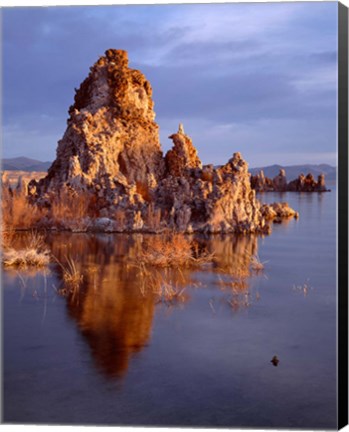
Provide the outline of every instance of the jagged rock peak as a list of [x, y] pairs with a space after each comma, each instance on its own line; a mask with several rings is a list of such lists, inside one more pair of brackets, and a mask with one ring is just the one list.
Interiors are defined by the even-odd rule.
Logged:
[[128, 55], [127, 51], [123, 50], [109, 49], [105, 51], [105, 57], [111, 62], [113, 62], [121, 68], [122, 67], [128, 67]]
[[88, 76], [76, 91], [74, 103], [69, 110], [70, 116], [65, 134], [58, 144], [57, 156], [44, 182], [45, 191], [59, 188], [64, 184], [78, 189], [79, 185], [90, 188], [99, 185], [102, 177], [109, 188], [119, 184], [125, 186], [138, 182], [148, 184], [150, 177], [161, 177], [164, 170], [164, 162], [159, 139], [158, 125], [154, 122], [155, 114], [153, 109], [152, 88], [142, 72], [128, 68], [128, 57], [126, 51], [109, 49], [91, 68]]
[[74, 105], [70, 107], [69, 113], [73, 114], [75, 110], [79, 110], [87, 109], [90, 111], [95, 111], [104, 106], [108, 106], [114, 109], [118, 115], [128, 119], [131, 117], [135, 118], [144, 117], [151, 121], [155, 119], [155, 114], [153, 110], [152, 91], [151, 85], [140, 71], [128, 68], [128, 56], [126, 51], [110, 49], [105, 52], [105, 56], [100, 57], [96, 63], [90, 69], [90, 74], [82, 83], [76, 93], [74, 100]]

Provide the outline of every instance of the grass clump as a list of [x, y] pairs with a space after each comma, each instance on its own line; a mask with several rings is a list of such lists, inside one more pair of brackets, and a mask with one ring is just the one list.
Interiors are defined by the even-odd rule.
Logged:
[[164, 237], [153, 237], [146, 240], [143, 248], [140, 254], [140, 261], [145, 264], [160, 267], [189, 267], [197, 265], [201, 265], [212, 261], [213, 255], [205, 252], [198, 253], [198, 246], [183, 235], [185, 234], [171, 234]]
[[264, 271], [265, 267], [265, 264], [269, 261], [261, 261], [258, 252], [252, 253], [247, 250], [246, 251], [246, 255], [248, 256], [249, 262], [250, 270], [256, 272], [254, 273], [259, 273]]
[[259, 256], [258, 253], [254, 253], [256, 254], [251, 255], [250, 261], [250, 265], [251, 269], [252, 270], [256, 272], [260, 272], [264, 270], [266, 261], [261, 261]]
[[139, 286], [142, 296], [145, 297], [150, 294], [154, 296], [156, 304], [161, 303], [170, 306], [186, 302], [189, 297], [185, 292], [188, 281], [180, 269], [166, 268], [149, 268], [143, 263], [136, 264], [137, 273], [139, 280]]
[[29, 237], [24, 248], [18, 249], [13, 248], [10, 243], [3, 244], [2, 259], [3, 265], [6, 267], [19, 267], [23, 268], [31, 266], [34, 267], [42, 267], [48, 265], [50, 261], [50, 252], [45, 244], [43, 235], [39, 234], [35, 232], [31, 232]]
[[67, 295], [71, 294], [75, 296], [79, 293], [81, 284], [83, 281], [83, 274], [82, 274], [73, 258], [69, 257], [66, 257], [65, 263], [62, 263], [57, 260], [57, 261], [60, 266], [62, 270], [62, 277], [64, 285], [58, 292], [62, 295]]
[[169, 306], [187, 301], [188, 297], [185, 292], [185, 287], [180, 287], [172, 285], [164, 280], [157, 288], [155, 291], [155, 294], [157, 298], [157, 303], [163, 303]]

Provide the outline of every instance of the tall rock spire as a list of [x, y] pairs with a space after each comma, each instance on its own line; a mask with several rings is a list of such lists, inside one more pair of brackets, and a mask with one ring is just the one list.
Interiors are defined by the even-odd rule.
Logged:
[[74, 103], [69, 110], [69, 117], [65, 134], [58, 144], [56, 159], [50, 169], [44, 183], [44, 189], [54, 189], [65, 184], [92, 188], [103, 177], [110, 187], [119, 182], [132, 184], [137, 181], [146, 183], [149, 175], [161, 176], [165, 168], [159, 139], [158, 126], [155, 122], [154, 104], [152, 98], [152, 87], [141, 72], [128, 67], [127, 51], [109, 49], [91, 68], [88, 76], [76, 91]]

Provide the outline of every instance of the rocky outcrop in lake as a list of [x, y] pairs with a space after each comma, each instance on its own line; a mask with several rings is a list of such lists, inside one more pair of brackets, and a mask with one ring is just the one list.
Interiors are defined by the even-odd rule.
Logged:
[[268, 191], [284, 192], [288, 191], [295, 192], [324, 192], [329, 191], [326, 186], [325, 181], [325, 175], [323, 174], [319, 175], [316, 181], [311, 173], [307, 175], [301, 174], [295, 179], [287, 183], [286, 173], [284, 169], [280, 169], [279, 174], [272, 179], [265, 177], [263, 170], [262, 170], [257, 174], [251, 176], [251, 187], [258, 192], [270, 192]]
[[[257, 199], [251, 183], [248, 165], [240, 153], [236, 152], [226, 164], [218, 168], [208, 165], [203, 166], [191, 139], [184, 131], [183, 125], [169, 137], [173, 142], [173, 146], [164, 156], [160, 144], [158, 126], [155, 121], [151, 85], [140, 71], [129, 68], [127, 52], [119, 50], [109, 50], [90, 68], [90, 72], [75, 94], [74, 104], [70, 107], [67, 128], [63, 137], [58, 143], [57, 156], [44, 179], [31, 182], [28, 189], [33, 203], [48, 209], [46, 224], [60, 228], [73, 228], [62, 220], [59, 226], [53, 212], [66, 200], [70, 211], [79, 202], [87, 202], [85, 214], [79, 214], [81, 206], [75, 212], [75, 218], [83, 218], [85, 222], [81, 226], [74, 224], [74, 230], [85, 229], [107, 231], [139, 231], [158, 232], [164, 229], [186, 232], [204, 232], [209, 233], [224, 232], [245, 233], [270, 231], [268, 219], [265, 215], [266, 210]], [[276, 217], [284, 217], [287, 212], [281, 214], [274, 212]], [[290, 209], [288, 217], [297, 213]], [[281, 178], [278, 184], [283, 184]]]

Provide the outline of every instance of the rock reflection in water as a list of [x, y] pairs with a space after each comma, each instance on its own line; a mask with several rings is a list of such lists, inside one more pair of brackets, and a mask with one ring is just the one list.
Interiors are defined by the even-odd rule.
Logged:
[[[138, 259], [145, 235], [110, 235], [60, 234], [48, 236], [48, 241], [53, 255], [62, 263], [67, 256], [74, 258], [79, 271], [83, 274], [83, 280], [78, 293], [67, 297], [67, 307], [70, 315], [77, 323], [90, 348], [97, 367], [108, 376], [120, 378], [126, 374], [131, 357], [149, 343], [154, 315], [156, 305], [166, 289], [174, 289], [181, 294], [181, 301], [189, 300], [189, 294], [183, 295], [184, 290], [193, 285], [193, 271], [189, 269], [169, 269], [143, 268], [139, 266]], [[244, 301], [249, 289], [249, 278], [251, 274], [251, 257], [258, 251], [257, 238], [253, 236], [234, 237], [230, 236], [215, 236], [207, 238], [197, 238], [199, 247], [215, 254], [211, 265], [204, 267], [203, 271], [212, 273], [219, 288], [229, 294], [225, 301], [232, 306]]]
[[139, 239], [123, 237], [75, 235], [67, 237], [67, 242], [51, 240], [51, 251], [60, 262], [64, 262], [65, 256], [72, 256], [83, 275], [83, 280], [79, 290], [78, 296], [68, 296], [67, 305], [70, 316], [76, 320], [79, 328], [89, 344], [95, 363], [102, 372], [109, 376], [122, 377], [127, 370], [130, 357], [142, 349], [148, 342], [151, 330], [154, 311], [154, 300], [149, 296], [143, 297], [136, 282], [135, 268], [127, 261], [135, 258], [137, 254], [136, 249], [139, 245]]

